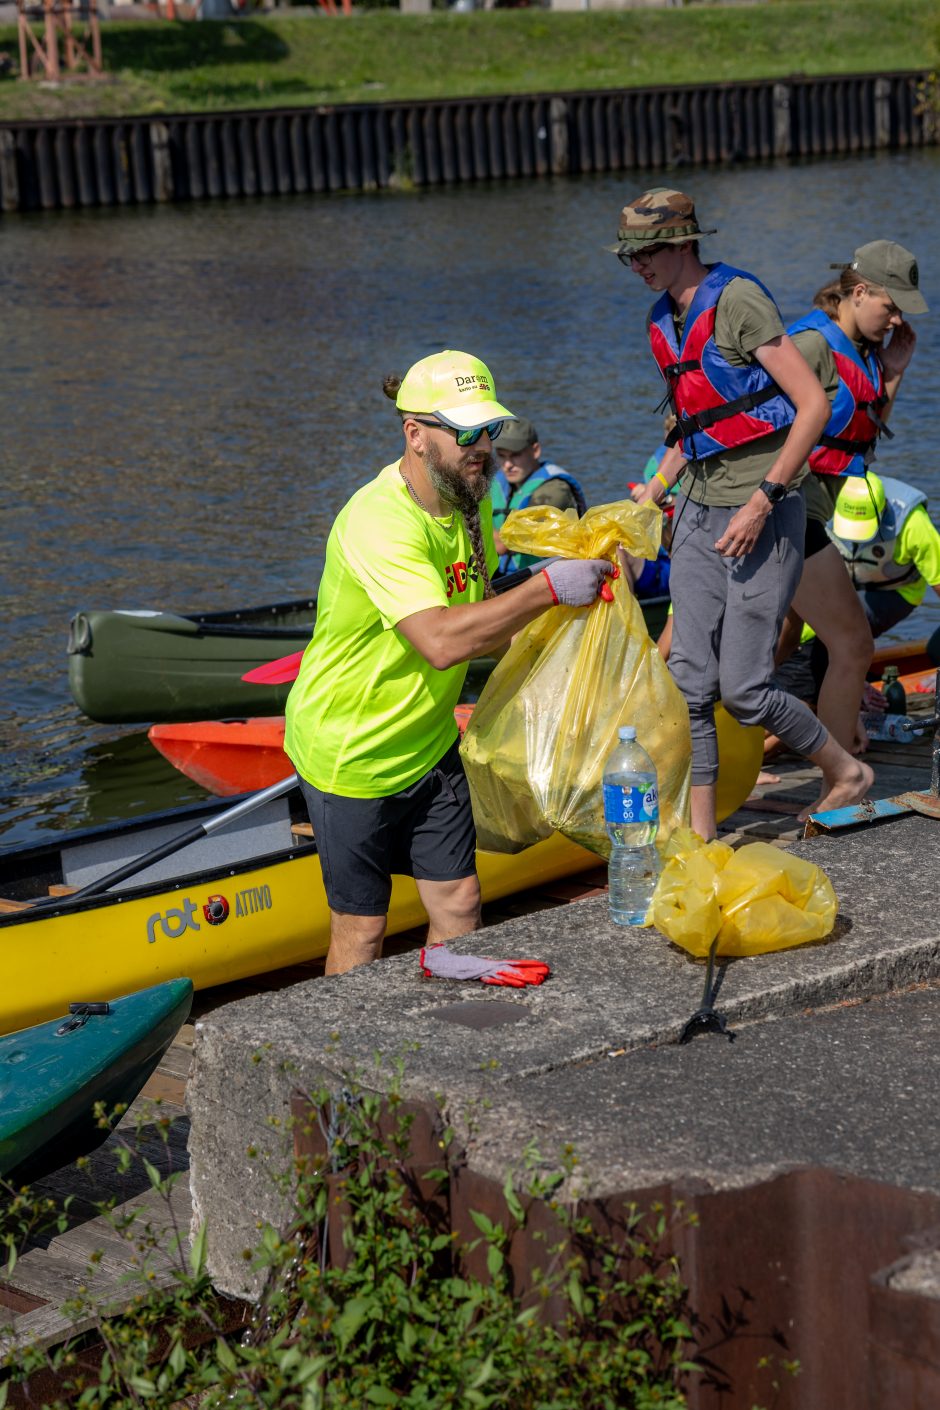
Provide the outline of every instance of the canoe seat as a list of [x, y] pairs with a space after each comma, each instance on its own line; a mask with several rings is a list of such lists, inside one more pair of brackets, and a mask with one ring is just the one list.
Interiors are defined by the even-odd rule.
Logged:
[[0, 898], [0, 914], [17, 912], [31, 906], [34, 902], [26, 900], [17, 900], [5, 898]]
[[291, 831], [292, 835], [295, 840], [308, 839], [313, 839], [313, 829], [312, 824], [308, 821], [303, 822], [295, 822], [291, 824]]
[[61, 883], [49, 884], [48, 891], [49, 897], [64, 897], [75, 893], [79, 889], [75, 886]]
[[[211, 836], [198, 840], [139, 871], [133, 882], [133, 889], [159, 881], [176, 881], [190, 873], [227, 868], [291, 847], [290, 812], [286, 797], [277, 797]], [[83, 843], [77, 842], [62, 850], [62, 881], [79, 889], [104, 878], [130, 861], [136, 861], [180, 835], [181, 823], [177, 821], [150, 826], [99, 832]]]

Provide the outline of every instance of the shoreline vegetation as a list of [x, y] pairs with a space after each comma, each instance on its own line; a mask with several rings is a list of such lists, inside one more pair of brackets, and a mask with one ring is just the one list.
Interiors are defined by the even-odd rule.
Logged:
[[100, 26], [105, 73], [103, 79], [71, 78], [57, 84], [18, 81], [18, 40], [15, 26], [0, 26], [0, 53], [12, 60], [12, 71], [0, 79], [0, 122], [210, 112], [521, 93], [580, 91], [817, 75], [917, 71], [936, 66], [940, 33], [936, 0], [898, 0], [891, 8], [866, 0], [766, 0], [753, 4], [688, 4], [683, 8], [571, 12], [522, 9], [403, 16], [396, 10], [362, 10], [347, 18], [289, 11], [228, 21], [103, 21]]

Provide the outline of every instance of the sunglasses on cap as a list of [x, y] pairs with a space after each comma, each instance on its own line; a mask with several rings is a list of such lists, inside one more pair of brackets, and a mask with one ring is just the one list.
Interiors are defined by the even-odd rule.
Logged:
[[638, 252], [629, 252], [625, 250], [619, 250], [617, 256], [621, 263], [629, 267], [633, 261], [641, 265], [647, 265], [654, 256], [668, 248], [668, 244], [660, 243], [646, 247]]
[[459, 430], [438, 420], [423, 419], [415, 414], [409, 418], [422, 425], [451, 432], [455, 437], [458, 447], [467, 447], [476, 444], [485, 431], [491, 442], [496, 441], [500, 434], [504, 424], [503, 420], [495, 421], [474, 429]]

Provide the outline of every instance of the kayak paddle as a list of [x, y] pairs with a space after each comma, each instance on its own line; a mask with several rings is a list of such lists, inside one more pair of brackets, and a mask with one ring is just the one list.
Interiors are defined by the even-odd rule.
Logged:
[[40, 905], [70, 903], [100, 894], [190, 844], [214, 833], [245, 816], [266, 803], [287, 793], [299, 783], [295, 772], [289, 776], [244, 799], [205, 822], [196, 824], [175, 838], [166, 841], [145, 854], [126, 863], [114, 871], [91, 882], [66, 897], [44, 898]]
[[240, 678], [244, 681], [250, 683], [269, 685], [281, 684], [292, 681], [297, 677], [303, 652], [299, 651], [251, 669]]

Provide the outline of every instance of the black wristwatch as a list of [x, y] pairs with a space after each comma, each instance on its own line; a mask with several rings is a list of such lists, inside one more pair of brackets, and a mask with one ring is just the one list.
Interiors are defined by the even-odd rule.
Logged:
[[788, 494], [788, 487], [778, 482], [774, 482], [768, 479], [764, 479], [759, 485], [759, 489], [765, 494], [772, 505], [777, 503], [783, 499]]

